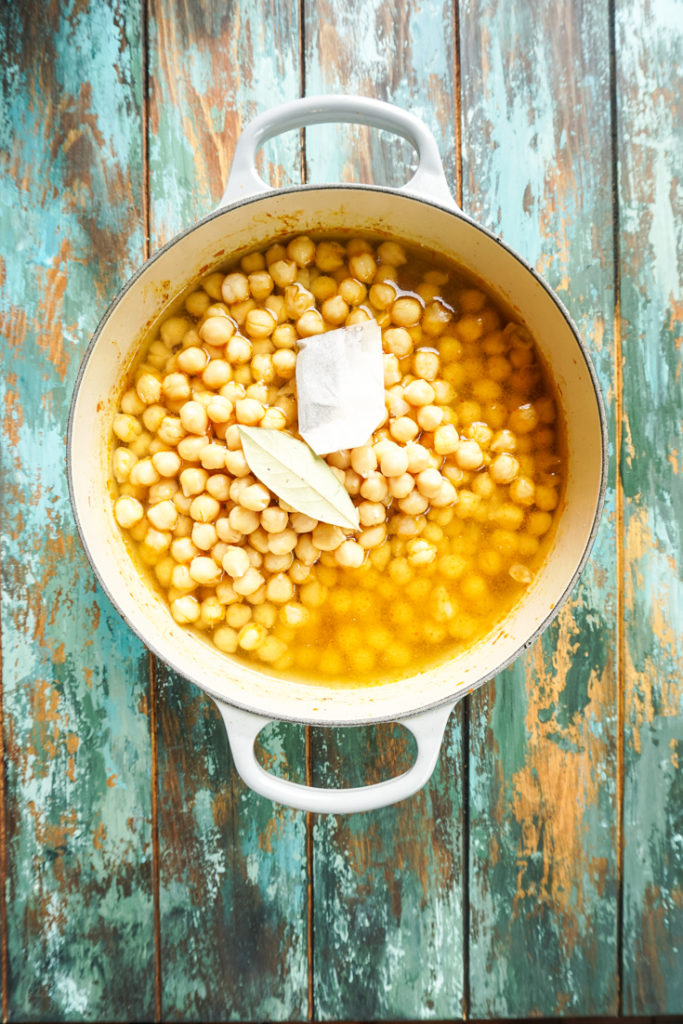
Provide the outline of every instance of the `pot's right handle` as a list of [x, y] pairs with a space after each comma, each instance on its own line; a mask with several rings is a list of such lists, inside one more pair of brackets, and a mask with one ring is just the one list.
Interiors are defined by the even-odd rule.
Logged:
[[236, 201], [273, 190], [259, 177], [255, 162], [257, 152], [264, 143], [275, 136], [308, 125], [326, 123], [358, 123], [390, 131], [404, 138], [413, 145], [418, 155], [418, 166], [412, 178], [399, 189], [437, 202], [452, 209], [458, 209], [449, 189], [437, 145], [431, 132], [419, 118], [395, 105], [366, 97], [337, 95], [322, 95], [298, 99], [275, 107], [258, 116], [248, 124], [238, 140], [227, 185], [218, 209]]
[[249, 788], [274, 801], [296, 809], [318, 813], [344, 814], [377, 809], [400, 801], [412, 795], [424, 786], [433, 773], [446, 724], [454, 704], [442, 705], [399, 721], [415, 736], [417, 744], [417, 756], [413, 765], [405, 772], [391, 779], [364, 787], [340, 789], [307, 786], [280, 778], [265, 770], [257, 761], [254, 749], [256, 739], [261, 730], [273, 720], [237, 708], [216, 699], [215, 701], [225, 723], [231, 750], [236, 769]]

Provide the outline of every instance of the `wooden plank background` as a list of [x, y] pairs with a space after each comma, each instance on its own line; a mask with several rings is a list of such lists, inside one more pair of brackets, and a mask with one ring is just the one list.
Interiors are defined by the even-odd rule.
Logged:
[[[0, 941], [3, 1020], [52, 1021], [381, 1020], [656, 1015], [683, 1017], [683, 834], [681, 776], [681, 439], [682, 187], [681, 87], [683, 4], [678, 0], [347, 0], [232, 0], [70, 0], [5, 4], [0, 12], [2, 200], [0, 207], [1, 596], [3, 772], [0, 781]], [[593, 354], [608, 406], [611, 466], [605, 514], [590, 565], [555, 625], [512, 667], [453, 714], [434, 777], [424, 791], [395, 808], [358, 816], [305, 816], [249, 793], [234, 771], [224, 731], [210, 700], [147, 655], [99, 591], [79, 544], [68, 502], [64, 463], [65, 421], [78, 363], [101, 314], [143, 257], [212, 208], [220, 197], [240, 128], [257, 112], [298, 95], [342, 91], [386, 98], [418, 113], [435, 135], [453, 191], [465, 210], [500, 235], [542, 272], [569, 308]], [[364, 180], [399, 185], [413, 164], [409, 146], [375, 133], [348, 127], [293, 133], [267, 144], [260, 167], [271, 181]], [[265, 757], [283, 773], [324, 783], [372, 781], [405, 765], [412, 749], [398, 725], [354, 732], [273, 726], [262, 738]]]

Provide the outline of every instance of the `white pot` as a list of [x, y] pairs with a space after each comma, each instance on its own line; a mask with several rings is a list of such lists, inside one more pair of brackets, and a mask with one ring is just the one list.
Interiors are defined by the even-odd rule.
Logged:
[[[155, 654], [210, 695], [224, 717], [237, 770], [255, 791], [293, 807], [322, 812], [348, 812], [379, 807], [400, 800], [422, 787], [433, 771], [448, 715], [457, 701], [506, 667], [549, 623], [570, 592], [589, 554], [603, 502], [606, 472], [605, 418], [594, 369], [567, 311], [535, 271], [494, 236], [461, 213], [450, 195], [434, 138], [419, 120], [398, 108], [366, 98], [324, 96], [287, 103], [255, 119], [239, 139], [226, 192], [217, 210], [170, 242], [139, 270], [108, 309], [87, 351], [78, 376], [69, 421], [68, 464], [71, 499], [82, 542], [103, 589], [128, 624]], [[111, 421], [123, 378], [145, 334], [167, 301], [220, 263], [288, 234], [349, 231], [381, 234], [431, 249], [463, 265], [485, 281], [526, 322], [554, 376], [567, 424], [568, 458], [565, 503], [549, 556], [530, 588], [494, 633], [448, 662], [406, 679], [373, 686], [334, 688], [319, 681], [283, 681], [258, 668], [237, 663], [178, 626], [165, 605], [136, 571], [113, 516], [109, 486]], [[417, 736], [418, 754], [415, 764], [401, 776], [372, 786], [334, 791], [297, 785], [272, 776], [256, 763], [253, 741], [271, 719], [320, 725], [358, 725], [398, 719]], [[308, 124], [334, 121], [363, 123], [389, 130], [408, 139], [418, 151], [418, 168], [412, 180], [399, 190], [363, 185], [309, 186], [273, 191], [258, 178], [254, 162], [258, 146], [274, 135]]]

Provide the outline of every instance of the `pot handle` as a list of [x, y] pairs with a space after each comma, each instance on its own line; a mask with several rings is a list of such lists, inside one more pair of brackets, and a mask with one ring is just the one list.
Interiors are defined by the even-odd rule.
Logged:
[[265, 770], [256, 760], [254, 745], [260, 731], [274, 720], [236, 708], [221, 701], [214, 700], [224, 720], [234, 762], [238, 772], [250, 789], [271, 800], [296, 809], [318, 813], [344, 814], [377, 809], [400, 801], [412, 795], [424, 786], [432, 775], [438, 756], [446, 724], [454, 705], [450, 703], [399, 720], [417, 739], [417, 758], [409, 770], [394, 778], [364, 787], [340, 789], [307, 786], [277, 777]]
[[367, 97], [353, 96], [319, 95], [290, 101], [262, 113], [247, 125], [238, 140], [227, 185], [217, 210], [233, 202], [273, 190], [258, 174], [255, 163], [256, 154], [264, 143], [277, 135], [308, 125], [326, 123], [358, 123], [390, 131], [404, 138], [413, 145], [418, 155], [418, 165], [413, 177], [397, 191], [404, 191], [437, 201], [451, 209], [458, 209], [449, 188], [436, 142], [431, 132], [419, 118], [395, 105]]

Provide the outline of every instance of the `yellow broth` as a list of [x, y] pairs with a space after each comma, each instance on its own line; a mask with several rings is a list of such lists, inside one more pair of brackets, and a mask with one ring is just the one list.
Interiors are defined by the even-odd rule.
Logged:
[[[113, 425], [114, 512], [140, 567], [168, 603], [173, 617], [226, 653], [278, 672], [355, 683], [402, 676], [459, 652], [491, 632], [530, 585], [548, 549], [562, 499], [565, 438], [554, 389], [531, 336], [485, 288], [452, 263], [395, 242], [356, 238], [345, 240], [301, 236], [244, 256], [239, 263], [208, 275], [165, 316], [142, 348], [125, 388]], [[361, 528], [355, 532], [312, 521], [286, 506], [249, 472], [242, 450], [237, 424], [283, 429], [298, 437], [294, 379], [298, 338], [372, 318], [382, 327], [387, 418], [362, 447], [325, 456], [359, 509]]]

